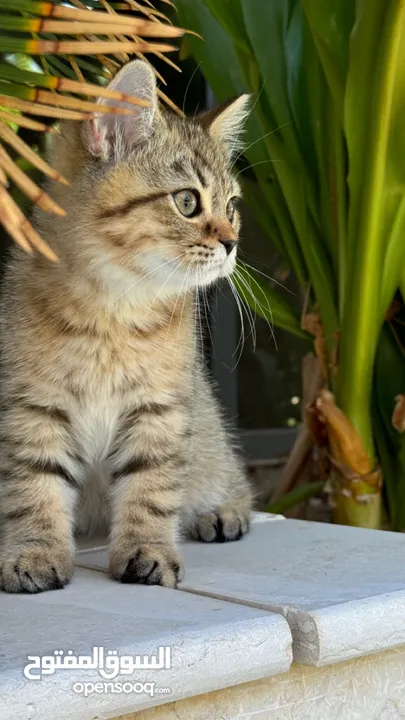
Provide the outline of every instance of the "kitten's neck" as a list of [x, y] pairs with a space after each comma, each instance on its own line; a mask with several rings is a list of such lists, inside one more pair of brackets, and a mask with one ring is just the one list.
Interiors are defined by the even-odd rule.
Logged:
[[[35, 258], [24, 258], [24, 264], [28, 270], [27, 278], [35, 278], [35, 284], [28, 281], [26, 285], [26, 292], [35, 295], [35, 300], [57, 324], [82, 332], [90, 332], [95, 335], [112, 335], [117, 332], [134, 331], [144, 336], [166, 328], [168, 335], [174, 332], [178, 337], [180, 343], [183, 336], [191, 337], [194, 333], [195, 320], [194, 316], [195, 296], [193, 291], [162, 296], [156, 291], [135, 293], [135, 288], [131, 287], [138, 280], [131, 275], [126, 286], [121, 275], [117, 277], [117, 283], [106, 282], [105, 278], [85, 273], [79, 274], [62, 261], [57, 267], [40, 257]], [[118, 281], [121, 277], [121, 285]]]

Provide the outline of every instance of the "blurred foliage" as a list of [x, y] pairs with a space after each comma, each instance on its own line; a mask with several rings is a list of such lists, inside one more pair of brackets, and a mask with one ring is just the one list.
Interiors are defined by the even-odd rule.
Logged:
[[[345, 466], [335, 489], [336, 519], [357, 525], [378, 526], [380, 514], [380, 488], [374, 472], [359, 473], [359, 465], [354, 446], [363, 448], [372, 470], [382, 466], [386, 507], [392, 529], [405, 530], [405, 446], [403, 436], [391, 424], [397, 396], [405, 391], [403, 300], [399, 290], [405, 290], [405, 128], [402, 117], [405, 104], [405, 2], [401, 0], [271, 0], [176, 0], [181, 23], [203, 35], [205, 43], [193, 36], [183, 39], [183, 55], [193, 54], [219, 102], [245, 91], [253, 94], [252, 111], [247, 125], [244, 173], [245, 197], [262, 224], [273, 246], [283, 255], [302, 287], [304, 326], [309, 329], [308, 318], [318, 317], [315, 348], [326, 373], [325, 382], [336, 396], [336, 411], [342, 410], [348, 422], [338, 441], [329, 434], [329, 453], [345, 446]], [[273, 323], [294, 333], [301, 329], [295, 310], [273, 285], [255, 275], [254, 294], [265, 297], [273, 308]], [[238, 288], [258, 311], [270, 318], [267, 302], [258, 307], [246, 286]]]

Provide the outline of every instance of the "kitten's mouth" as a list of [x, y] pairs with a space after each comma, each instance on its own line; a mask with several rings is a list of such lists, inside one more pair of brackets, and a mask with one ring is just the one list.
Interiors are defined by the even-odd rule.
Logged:
[[197, 285], [208, 285], [224, 277], [230, 276], [234, 271], [236, 263], [236, 255], [232, 259], [228, 256], [225, 260], [221, 258], [200, 264], [196, 267]]
[[198, 257], [195, 253], [180, 252], [176, 255], [170, 256], [154, 251], [150, 251], [139, 257], [139, 266], [142, 276], [140, 280], [143, 284], [158, 288], [161, 292], [165, 291], [184, 292], [193, 288], [208, 286], [223, 277], [231, 275], [235, 267], [236, 261], [236, 252], [224, 258], [220, 253], [212, 254], [208, 257]]

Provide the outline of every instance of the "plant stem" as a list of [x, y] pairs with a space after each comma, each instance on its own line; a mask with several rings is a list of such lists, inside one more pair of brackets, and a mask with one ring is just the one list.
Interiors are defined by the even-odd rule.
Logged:
[[373, 461], [375, 456], [370, 407], [374, 361], [378, 337], [381, 327], [379, 312], [380, 308], [380, 280], [383, 257], [383, 239], [381, 235], [381, 221], [384, 193], [385, 169], [397, 59], [402, 28], [405, 0], [390, 0], [387, 8], [378, 57], [376, 64], [376, 77], [369, 123], [368, 151], [364, 161], [364, 184], [359, 213], [359, 224], [357, 238], [351, 238], [356, 245], [354, 266], [351, 270], [351, 282], [347, 284], [340, 354], [340, 368], [338, 382], [338, 403], [360, 434], [370, 457]]
[[[368, 123], [367, 153], [364, 159], [363, 174], [363, 189], [360, 201], [357, 236], [350, 239], [355, 250], [352, 268], [346, 268], [347, 283], [342, 327], [338, 384], [338, 404], [360, 434], [371, 462], [375, 463], [375, 451], [371, 411], [371, 401], [374, 365], [378, 339], [381, 328], [380, 306], [381, 284], [381, 269], [384, 257], [384, 236], [382, 230], [382, 220], [387, 156], [393, 96], [405, 6], [405, 0], [389, 0], [387, 6], [376, 65], [376, 76]], [[369, 486], [365, 478], [357, 488], [368, 500], [363, 504], [356, 499], [356, 492], [338, 494], [334, 521], [366, 527], [376, 527], [380, 526], [381, 504], [381, 494], [378, 488]]]
[[344, 300], [346, 295], [347, 271], [347, 207], [345, 177], [346, 172], [344, 151], [344, 140], [341, 128], [337, 121], [333, 125], [332, 131], [333, 141], [333, 148], [335, 164], [336, 198], [336, 217], [339, 259], [338, 260], [338, 278], [339, 286], [338, 290], [339, 304], [339, 319], [342, 320], [344, 313]]
[[300, 503], [313, 497], [323, 491], [324, 482], [321, 480], [320, 480], [304, 484], [283, 495], [277, 500], [266, 507], [266, 512], [273, 513], [282, 513]]
[[334, 508], [333, 519], [336, 524], [347, 525], [372, 529], [376, 529], [380, 527], [381, 521], [381, 499], [379, 493], [375, 493], [369, 496], [369, 501], [362, 503], [352, 497], [341, 496], [338, 500], [336, 508]]

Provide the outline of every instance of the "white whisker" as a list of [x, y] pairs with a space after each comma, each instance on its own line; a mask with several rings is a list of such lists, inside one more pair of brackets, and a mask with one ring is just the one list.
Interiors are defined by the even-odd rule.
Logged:
[[273, 134], [279, 130], [287, 126], [293, 122], [291, 120], [284, 123], [273, 130], [265, 134], [254, 141], [240, 152], [235, 159], [231, 167], [231, 171], [232, 170], [237, 161], [245, 154], [256, 144], [262, 140]]
[[265, 160], [259, 161], [248, 166], [239, 171], [236, 176], [236, 179], [242, 174], [248, 170], [253, 168], [259, 165], [265, 164], [269, 164], [282, 163], [288, 164], [288, 161], [276, 159], [272, 160], [268, 159], [269, 160]]
[[198, 278], [198, 268], [197, 270], [197, 280], [196, 301], [196, 305], [198, 313], [198, 325], [200, 337], [200, 355], [204, 350], [204, 343], [202, 323], [201, 312], [200, 298], [200, 294]]
[[182, 111], [184, 115], [185, 113], [185, 106], [188, 93], [190, 87], [193, 80], [201, 65], [201, 61], [196, 67], [191, 76], [189, 80], [186, 88], [182, 106]]
[[245, 261], [242, 261], [244, 266], [245, 266], [256, 272], [275, 284], [288, 292], [292, 295], [296, 296], [296, 293], [295, 293], [274, 278], [259, 270]]
[[179, 341], [180, 331], [184, 313], [186, 303], [187, 295], [188, 287], [187, 289], [187, 284], [189, 276], [191, 269], [191, 264], [190, 262], [187, 268], [185, 279], [184, 294], [184, 295], [182, 308], [180, 318], [178, 329], [176, 344], [177, 348], [179, 347]]
[[117, 302], [125, 295], [137, 285], [151, 275], [159, 271], [160, 269], [182, 257], [185, 253], [180, 253], [177, 257], [169, 259], [156, 268], [153, 269], [144, 275], [141, 276], [137, 281], [133, 283], [117, 298], [115, 302]]
[[168, 335], [178, 303], [183, 291], [183, 287], [185, 284], [187, 280], [188, 273], [190, 266], [190, 261], [187, 267], [185, 275], [182, 282], [179, 292], [176, 299], [169, 322], [168, 329], [166, 336], [166, 340], [167, 342]]
[[[181, 264], [181, 262], [179, 262], [173, 271], [164, 282], [155, 296], [152, 302], [149, 307], [147, 312], [143, 319], [145, 322], [149, 315], [156, 301], [159, 297], [164, 288], [179, 268]], [[138, 334], [139, 330], [135, 332], [135, 335]]]
[[209, 335], [211, 343], [212, 348], [213, 346], [213, 340], [211, 331], [210, 322], [209, 315], [210, 317], [209, 303], [207, 295], [207, 289], [204, 285], [202, 288], [203, 298], [203, 303], [206, 322], [207, 328]]
[[233, 357], [235, 356], [239, 349], [239, 345], [241, 348], [236, 363], [232, 371], [235, 370], [241, 358], [243, 350], [245, 334], [244, 330], [244, 326], [243, 315], [238, 294], [233, 282], [230, 276], [226, 276], [228, 281], [237, 306], [240, 318], [241, 324], [241, 332], [239, 340], [234, 352]]
[[252, 280], [258, 287], [266, 302], [267, 306], [267, 311], [270, 317], [271, 321], [268, 320], [266, 316], [267, 315], [266, 310], [247, 282], [241, 277], [240, 273], [236, 270], [236, 274], [239, 280], [243, 281], [244, 286], [248, 288], [250, 294], [261, 311], [262, 317], [268, 325], [270, 332], [276, 348], [278, 351], [278, 348], [275, 336], [274, 329], [273, 315], [269, 301], [262, 288], [252, 276], [250, 276]]
[[[257, 306], [255, 297], [252, 294], [255, 304], [255, 318], [247, 301], [245, 301], [243, 297], [239, 295], [240, 300], [245, 311], [250, 325], [254, 352], [256, 348], [256, 331], [255, 327], [256, 313], [256, 308]], [[248, 290], [250, 289], [247, 282], [244, 279], [239, 272], [235, 268], [234, 272], [239, 281]], [[249, 338], [247, 337], [245, 341]]]

